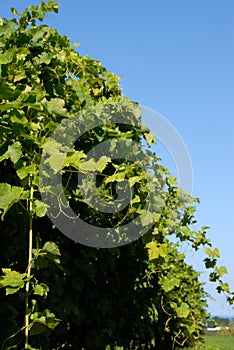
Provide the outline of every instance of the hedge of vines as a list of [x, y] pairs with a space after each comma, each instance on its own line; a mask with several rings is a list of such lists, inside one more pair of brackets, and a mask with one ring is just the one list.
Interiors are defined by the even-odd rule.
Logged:
[[[122, 96], [118, 76], [106, 70], [99, 61], [79, 54], [66, 36], [60, 36], [56, 29], [40, 23], [48, 12], [58, 12], [59, 4], [50, 0], [35, 6], [30, 6], [20, 14], [12, 7], [13, 19], [0, 18], [0, 236], [1, 240], [0, 249], [0, 339], [1, 349], [74, 349], [97, 350], [121, 348], [126, 349], [174, 349], [196, 344], [203, 339], [205, 321], [207, 317], [207, 295], [199, 279], [199, 273], [185, 261], [185, 256], [180, 250], [181, 243], [186, 242], [195, 251], [202, 246], [206, 248], [205, 268], [211, 269], [210, 280], [217, 283], [217, 291], [226, 293], [228, 303], [234, 302], [228, 284], [221, 282], [226, 269], [217, 266], [218, 250], [213, 248], [206, 234], [206, 226], [199, 230], [194, 228], [194, 216], [197, 200], [179, 189], [175, 180], [161, 164], [155, 153], [145, 149], [145, 143], [149, 146], [154, 140], [148, 129], [142, 124], [138, 105]], [[75, 242], [61, 233], [46, 215], [48, 207], [41, 199], [40, 191], [50, 191], [40, 187], [39, 171], [42, 151], [46, 147], [48, 154], [48, 163], [53, 173], [61, 172], [66, 186], [66, 196], [75, 211], [84, 219], [103, 227], [116, 227], [126, 224], [142, 213], [148, 191], [158, 192], [156, 178], [161, 180], [160, 195], [163, 205], [159, 214], [157, 211], [157, 198], [153, 197], [140, 225], [151, 227], [143, 237], [124, 246], [105, 249], [85, 246]], [[127, 179], [135, 193], [126, 209], [112, 216], [98, 213], [86, 204], [85, 200], [77, 190], [76, 172], [96, 169], [101, 174], [98, 181], [99, 194], [105, 199], [115, 197], [116, 185]], [[65, 118], [92, 110], [92, 119], [106, 115], [106, 123], [84, 134], [78, 143], [74, 144], [66, 158], [60, 149], [48, 143], [52, 134]], [[145, 156], [143, 168], [138, 164], [105, 157], [98, 161], [86, 161], [86, 152], [102, 141], [113, 139], [117, 140], [130, 139], [140, 143]], [[117, 125], [108, 122], [108, 113], [104, 110], [110, 106], [129, 119], [129, 124], [137, 120], [138, 128], [132, 128], [125, 123]], [[147, 181], [151, 181], [151, 188], [147, 187]]]

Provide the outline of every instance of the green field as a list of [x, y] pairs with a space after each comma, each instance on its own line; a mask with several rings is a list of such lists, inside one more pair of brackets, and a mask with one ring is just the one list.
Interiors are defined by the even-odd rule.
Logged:
[[205, 347], [200, 350], [234, 350], [234, 337], [228, 336], [209, 335], [205, 337], [205, 341], [206, 347]]
[[[205, 346], [201, 348], [198, 349], [200, 350], [234, 350], [234, 337], [230, 336], [208, 335], [206, 336], [205, 337]], [[189, 350], [196, 350], [199, 348], [189, 348]], [[122, 350], [123, 348], [118, 347], [116, 350]]]

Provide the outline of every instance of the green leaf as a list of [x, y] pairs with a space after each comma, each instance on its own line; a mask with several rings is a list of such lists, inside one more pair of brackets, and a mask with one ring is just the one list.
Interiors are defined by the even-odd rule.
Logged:
[[14, 82], [17, 82], [25, 78], [26, 77], [26, 73], [24, 69], [22, 68], [24, 67], [19, 66], [18, 68], [17, 66], [17, 71], [15, 73], [14, 78]]
[[215, 266], [214, 268], [217, 273], [218, 273], [219, 277], [223, 277], [223, 275], [228, 273], [227, 268], [225, 266], [221, 266], [219, 267]]
[[6, 287], [6, 295], [16, 293], [19, 289], [24, 287], [25, 281], [25, 279], [27, 275], [26, 273], [20, 274], [20, 273], [16, 271], [12, 271], [11, 269], [6, 268], [2, 268], [3, 274], [3, 276], [0, 276], [0, 288], [5, 287]]
[[45, 4], [44, 3], [40, 3], [42, 4], [39, 4], [37, 11], [37, 15], [38, 19], [42, 21], [47, 11], [46, 10]]
[[57, 267], [60, 263], [60, 255], [61, 255], [58, 247], [56, 244], [56, 243], [49, 241], [50, 242], [46, 242], [44, 246], [40, 249], [33, 249], [33, 254], [35, 258], [35, 264], [38, 269], [45, 268], [46, 268], [51, 264], [49, 263], [57, 264]]
[[79, 170], [84, 172], [91, 171], [96, 171], [96, 163], [94, 159], [93, 158], [91, 159], [87, 160], [89, 161], [84, 161], [80, 163]]
[[46, 159], [45, 163], [49, 164], [52, 169], [55, 173], [62, 169], [63, 168], [66, 157], [66, 152], [67, 150], [59, 143], [55, 140], [51, 139], [45, 143], [43, 147], [44, 151], [45, 152], [49, 154], [51, 156], [47, 159]]
[[[20, 95], [21, 91], [14, 88], [16, 87], [12, 86], [8, 81], [6, 81], [3, 79], [1, 79], [0, 82], [0, 99], [7, 100], [13, 100], [17, 98]], [[0, 104], [0, 110], [4, 110], [8, 109], [4, 106], [9, 104], [4, 102], [3, 104]], [[17, 104], [16, 102], [12, 102], [12, 104], [16, 105]], [[10, 102], [9, 105], [11, 105]]]
[[0, 155], [0, 162], [1, 162], [6, 159], [9, 159], [9, 155], [7, 151], [3, 154], [2, 155], [1, 157]]
[[17, 59], [20, 60], [25, 60], [25, 58], [28, 57], [26, 56], [30, 54], [30, 50], [28, 48], [24, 47], [19, 47], [21, 48], [18, 48], [16, 55]]
[[171, 185], [176, 185], [177, 183], [177, 179], [173, 176], [167, 176], [167, 182]]
[[[35, 312], [31, 315], [31, 319], [33, 322], [34, 323], [38, 323], [47, 327], [53, 330], [60, 322], [60, 320], [56, 318], [54, 313], [53, 313], [48, 309], [47, 309], [42, 312]], [[34, 334], [36, 334], [35, 331]]]
[[187, 318], [190, 312], [190, 309], [188, 304], [183, 302], [180, 306], [180, 307], [176, 309], [176, 310], [178, 317], [183, 318]]
[[34, 164], [29, 166], [25, 166], [25, 165], [23, 162], [21, 165], [20, 163], [20, 168], [17, 169], [17, 175], [18, 175], [20, 179], [24, 179], [25, 178], [30, 174], [35, 174], [36, 172], [36, 165]]
[[207, 269], [212, 268], [214, 268], [216, 264], [217, 260], [218, 259], [214, 259], [206, 258], [203, 260], [205, 264], [205, 266]]
[[161, 284], [164, 291], [167, 292], [171, 291], [172, 290], [176, 287], [179, 287], [180, 285], [180, 279], [179, 279], [176, 277], [172, 278], [168, 277], [162, 277], [160, 281], [160, 285]]
[[47, 159], [46, 159], [45, 163], [48, 163], [52, 169], [55, 173], [59, 172], [63, 167], [64, 166], [64, 162], [66, 155], [65, 153], [57, 152], [52, 155]]
[[137, 183], [140, 183], [143, 178], [143, 176], [133, 176], [128, 179], [128, 180], [131, 187]]
[[47, 109], [50, 114], [57, 114], [63, 116], [67, 116], [67, 111], [65, 107], [64, 109], [65, 104], [65, 101], [63, 99], [59, 98], [53, 98], [49, 101], [46, 101], [46, 105]]
[[7, 64], [12, 62], [14, 58], [15, 52], [15, 48], [13, 48], [6, 50], [5, 53], [0, 53], [0, 64]]
[[209, 276], [209, 280], [212, 282], [216, 282], [219, 278], [219, 275], [215, 272], [211, 272]]
[[4, 36], [5, 34], [9, 35], [12, 31], [13, 32], [15, 26], [16, 25], [11, 22], [11, 21], [7, 21], [7, 22], [3, 24], [4, 23], [0, 23], [0, 36]]
[[64, 151], [64, 149], [62, 145], [63, 144], [61, 144], [52, 138], [45, 142], [45, 143], [43, 147], [44, 151], [48, 153], [49, 155], [53, 155], [59, 153], [60, 151]]
[[220, 286], [223, 291], [228, 293], [229, 291], [230, 293], [230, 288], [228, 283], [224, 283], [222, 282], [221, 281]]
[[142, 225], [145, 226], [146, 226], [154, 222], [155, 221], [154, 219], [154, 215], [153, 217], [152, 213], [147, 210], [148, 211], [144, 211], [141, 215], [140, 217]]
[[[22, 107], [22, 106], [21, 102], [17, 101], [16, 102], [12, 102], [0, 104], [0, 111], [4, 111], [12, 109], [18, 109]], [[1, 91], [0, 94], [1, 96]]]
[[144, 134], [144, 136], [146, 140], [148, 146], [150, 146], [152, 144], [156, 144], [155, 138], [153, 133], [152, 132], [148, 132]]
[[[11, 122], [13, 123], [25, 125], [28, 124], [28, 120], [23, 113], [18, 113], [18, 111], [13, 115], [11, 117]], [[9, 107], [11, 108], [15, 108], [15, 106], [13, 107]]]
[[141, 202], [141, 198], [137, 195], [135, 196], [134, 196], [133, 200], [131, 200], [130, 204], [133, 205], [134, 203], [138, 203]]
[[[49, 53], [46, 52], [42, 53], [39, 57], [39, 62], [40, 64], [44, 63], [48, 65], [51, 61], [51, 59], [54, 57]], [[60, 101], [63, 101], [63, 107], [64, 105], [64, 101], [62, 100]], [[57, 100], [59, 99], [54, 99]]]
[[33, 321], [34, 322], [40, 323], [46, 326], [46, 315], [45, 317], [44, 313], [40, 312], [36, 312], [32, 314], [31, 317], [31, 318]]
[[37, 200], [37, 198], [34, 202], [34, 209], [37, 217], [42, 217], [46, 215], [47, 211], [47, 209], [48, 205], [47, 205], [43, 202], [41, 200]]
[[54, 313], [53, 313], [48, 309], [47, 308], [44, 312], [46, 316], [46, 321], [47, 327], [53, 330], [54, 330], [56, 326], [60, 323], [60, 319], [56, 318]]
[[54, 242], [49, 241], [47, 242], [46, 242], [42, 249], [43, 252], [48, 252], [53, 255], [58, 256], [60, 256], [61, 255], [58, 247]]
[[12, 13], [16, 16], [20, 16], [20, 15], [15, 8], [11, 7], [10, 9]]
[[149, 259], [150, 260], [157, 259], [159, 256], [158, 244], [154, 241], [147, 243], [146, 248], [148, 249]]
[[16, 141], [13, 145], [8, 146], [8, 150], [0, 157], [0, 162], [1, 162], [5, 159], [6, 159], [10, 158], [11, 160], [14, 164], [18, 162], [22, 153], [21, 146], [20, 142]]
[[[42, 323], [38, 322], [35, 320], [30, 329], [30, 334], [31, 336], [38, 335], [43, 333], [47, 330], [47, 326], [44, 324], [40, 324]], [[40, 321], [39, 318], [38, 321]], [[31, 349], [31, 348], [32, 347], [28, 348]]]
[[0, 125], [0, 132], [6, 134], [10, 134], [12, 132], [11, 128], [6, 126]]
[[109, 175], [105, 181], [106, 184], [112, 182], [120, 182], [124, 180], [126, 175], [126, 171], [122, 171], [124, 172], [118, 172], [110, 176]]
[[86, 157], [85, 153], [82, 151], [76, 151], [71, 155], [66, 157], [63, 164], [66, 168], [66, 166], [71, 166], [79, 170], [80, 166], [81, 160]]
[[158, 250], [159, 248], [159, 255], [164, 258], [166, 257], [168, 253], [167, 251], [168, 245], [166, 243], [162, 243], [160, 244]]
[[211, 248], [206, 248], [206, 254], [212, 257], [212, 259], [214, 259], [220, 257], [220, 253], [218, 249], [216, 248], [212, 250]]
[[21, 143], [17, 141], [18, 142], [15, 142], [12, 146], [11, 144], [8, 148], [7, 154], [8, 152], [9, 157], [12, 161], [15, 164], [20, 158], [22, 154], [22, 148]]
[[2, 209], [4, 211], [1, 217], [2, 221], [6, 213], [10, 208], [13, 204], [19, 201], [23, 192], [23, 188], [15, 186], [12, 186], [6, 183], [1, 183], [0, 186], [0, 209]]
[[34, 289], [33, 292], [33, 294], [43, 296], [47, 296], [48, 292], [49, 292], [49, 288], [48, 285], [47, 285], [43, 283], [39, 284], [37, 284]]
[[167, 255], [167, 244], [164, 243], [160, 244], [155, 241], [150, 241], [152, 242], [147, 243], [146, 248], [148, 249], [149, 259], [151, 260], [156, 259], [160, 256], [162, 257], [166, 257]]
[[[105, 156], [100, 157], [100, 158], [96, 163], [95, 160], [93, 158], [86, 161], [81, 162], [81, 158], [84, 158], [85, 154], [82, 152], [76, 152], [77, 154], [77, 160], [79, 161], [79, 165], [74, 163], [73, 164], [81, 171], [99, 171], [99, 172], [103, 171], [108, 163], [112, 161], [111, 160], [109, 157]], [[73, 155], [69, 157], [68, 156], [68, 161], [66, 161], [66, 163], [73, 160]]]
[[96, 170], [100, 172], [102, 172], [105, 168], [107, 164], [111, 162], [111, 158], [110, 158], [106, 156], [102, 156], [96, 163]]

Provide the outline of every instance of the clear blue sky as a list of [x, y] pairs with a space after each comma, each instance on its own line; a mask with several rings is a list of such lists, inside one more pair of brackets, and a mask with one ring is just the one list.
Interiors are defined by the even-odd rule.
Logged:
[[[98, 1], [60, 0], [61, 7], [58, 15], [53, 14], [47, 15], [47, 23], [58, 28], [59, 32], [70, 37], [72, 42], [77, 42], [81, 44], [77, 51], [100, 60], [107, 69], [116, 73], [122, 78], [121, 85], [126, 96], [160, 113], [171, 122], [182, 136], [191, 156], [194, 173], [194, 186], [193, 195], [201, 199], [197, 214], [198, 226], [210, 226], [209, 236], [221, 252], [220, 263], [226, 265], [229, 271], [228, 281], [234, 290], [234, 231], [233, 227], [234, 209], [234, 186], [233, 182], [234, 164], [234, 38], [234, 4], [232, 0], [179, 0], [175, 1], [165, 0], [149, 0], [144, 2], [139, 0], [117, 1], [102, 0]], [[0, 15], [8, 16], [11, 5], [21, 11], [27, 4], [36, 4], [40, 1], [32, 1], [0, 0]], [[211, 302], [209, 310], [213, 314], [230, 314], [231, 309], [226, 307], [223, 298], [219, 297], [215, 302]], [[202, 269], [198, 257], [193, 259], [196, 268]], [[212, 292], [212, 288], [208, 285], [207, 289]]]

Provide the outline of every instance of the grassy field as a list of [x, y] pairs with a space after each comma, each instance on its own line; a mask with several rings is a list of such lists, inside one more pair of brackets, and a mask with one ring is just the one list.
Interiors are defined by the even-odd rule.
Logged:
[[[199, 349], [200, 350], [234, 350], [234, 337], [230, 336], [212, 335], [209, 335], [205, 336], [205, 345], [204, 347]], [[195, 348], [189, 348], [189, 350], [195, 350]], [[124, 348], [116, 348], [116, 349], [121, 350]]]
[[[205, 336], [205, 346], [201, 348], [198, 349], [200, 350], [234, 350], [234, 337], [232, 336], [211, 335], [210, 335], [206, 335], [208, 336]], [[122, 350], [124, 349], [119, 347], [115, 349], [118, 350]], [[195, 348], [189, 348], [189, 350], [195, 350]]]
[[[207, 346], [203, 348], [206, 350], [234, 350], [234, 337], [228, 336], [209, 335], [205, 337], [206, 345]], [[203, 350], [202, 348], [201, 350]]]

